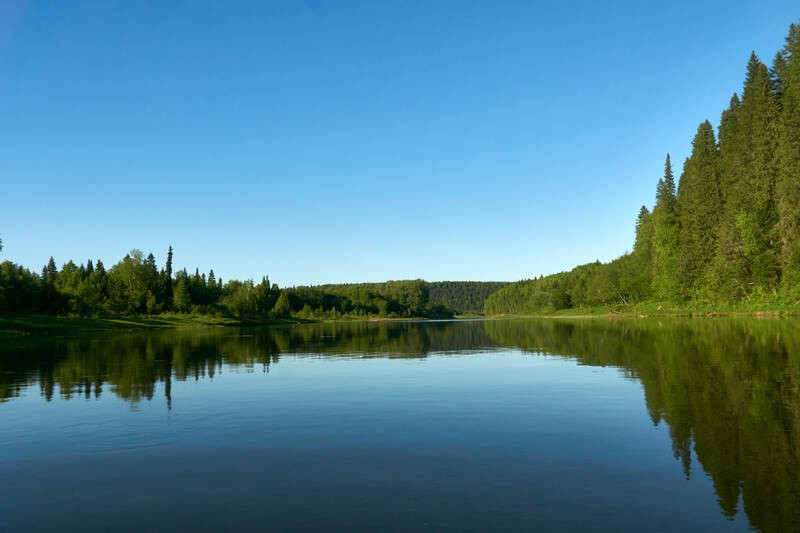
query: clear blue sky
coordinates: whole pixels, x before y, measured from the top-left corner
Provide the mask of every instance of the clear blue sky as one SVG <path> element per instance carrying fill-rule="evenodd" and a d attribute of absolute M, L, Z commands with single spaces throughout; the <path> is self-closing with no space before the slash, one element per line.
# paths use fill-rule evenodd
<path fill-rule="evenodd" d="M 109 267 L 133 247 L 153 252 L 161 266 L 170 243 L 175 249 L 175 267 L 212 269 L 225 279 L 269 277 L 281 285 L 413 278 L 512 280 L 554 272 L 597 259 L 608 261 L 630 249 L 638 207 L 651 204 L 667 151 L 680 168 L 698 124 L 707 118 L 716 124 L 732 93 L 740 89 L 751 49 L 769 63 L 800 12 L 797 1 L 549 2 L 276 1 L 272 2 L 26 2 L 0 1 L 0 234 L 5 246 L 0 257 L 39 270 L 52 254 L 58 262 L 101 257 Z"/>

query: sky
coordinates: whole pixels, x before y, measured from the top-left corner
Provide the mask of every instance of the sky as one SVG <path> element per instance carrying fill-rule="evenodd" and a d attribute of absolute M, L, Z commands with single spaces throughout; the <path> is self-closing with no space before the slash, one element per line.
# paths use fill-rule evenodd
<path fill-rule="evenodd" d="M 1 0 L 0 5 L 0 238 L 4 242 L 0 257 L 39 271 L 51 255 L 59 263 L 101 258 L 108 268 L 133 248 L 154 253 L 160 267 L 173 245 L 175 268 L 213 270 L 222 279 L 259 279 L 266 274 L 279 286 L 396 279 L 457 280 L 517 280 L 565 270 L 594 260 L 609 261 L 631 249 L 639 206 L 651 206 L 668 151 L 679 175 L 698 124 L 707 118 L 716 125 L 733 92 L 741 90 L 747 60 L 753 49 L 768 64 L 782 45 L 790 23 L 800 21 L 800 8 L 795 1 L 552 2 L 291 0 L 255 2 L 106 1 L 48 2 Z"/>

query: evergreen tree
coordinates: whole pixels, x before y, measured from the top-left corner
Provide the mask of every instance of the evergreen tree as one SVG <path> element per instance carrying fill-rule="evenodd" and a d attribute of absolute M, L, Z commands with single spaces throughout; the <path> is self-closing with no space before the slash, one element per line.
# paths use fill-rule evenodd
<path fill-rule="evenodd" d="M 291 310 L 291 304 L 289 298 L 288 291 L 283 289 L 280 293 L 277 299 L 272 312 L 274 316 L 279 318 L 286 317 L 290 316 Z"/>
<path fill-rule="evenodd" d="M 783 80 L 787 63 L 786 55 L 780 52 L 776 54 L 769 72 L 771 79 L 773 92 L 780 98 L 783 92 Z"/>
<path fill-rule="evenodd" d="M 785 67 L 781 70 L 782 106 L 778 142 L 778 202 L 779 220 L 778 227 L 781 240 L 781 264 L 783 272 L 782 289 L 794 301 L 800 298 L 800 25 L 792 24 L 782 54 Z"/>
<path fill-rule="evenodd" d="M 173 263 L 172 265 L 173 257 L 173 250 L 171 246 L 169 246 L 162 282 L 162 289 L 164 308 L 167 310 L 171 309 L 173 305 Z"/>
<path fill-rule="evenodd" d="M 623 271 L 623 276 L 627 277 L 633 301 L 639 301 L 649 298 L 652 294 L 653 266 L 653 224 L 651 212 L 643 205 L 640 209 L 637 219 L 635 241 L 628 268 Z"/>
<path fill-rule="evenodd" d="M 708 276 L 707 289 L 720 300 L 740 299 L 746 295 L 746 270 L 744 262 L 742 241 L 736 226 L 736 219 L 744 204 L 743 198 L 747 191 L 740 170 L 740 147 L 743 143 L 740 115 L 741 102 L 738 96 L 735 92 L 727 109 L 722 113 L 719 129 L 719 171 L 721 202 L 722 206 L 716 251 Z"/>
<path fill-rule="evenodd" d="M 191 311 L 192 303 L 188 288 L 187 277 L 184 275 L 179 276 L 175 285 L 173 306 L 176 311 L 185 313 Z"/>
<path fill-rule="evenodd" d="M 748 298 L 755 292 L 762 293 L 775 291 L 780 277 L 779 251 L 780 247 L 777 228 L 778 214 L 776 202 L 776 183 L 777 179 L 776 154 L 779 106 L 772 79 L 765 65 L 753 53 L 749 61 L 741 101 L 732 98 L 731 106 L 722 116 L 719 135 L 720 145 L 720 158 L 719 162 L 722 205 L 718 243 L 713 266 L 709 273 L 708 284 L 721 300 L 737 300 Z"/>
<path fill-rule="evenodd" d="M 49 284 L 55 284 L 56 275 L 58 274 L 58 269 L 55 262 L 53 257 L 51 256 L 47 264 L 44 268 L 42 272 L 42 281 Z"/>
<path fill-rule="evenodd" d="M 780 276 L 779 255 L 779 241 L 776 226 L 778 219 L 775 191 L 777 176 L 776 160 L 777 130 L 779 119 L 778 100 L 772 88 L 772 82 L 767 68 L 753 52 L 749 62 L 742 98 L 741 113 L 743 146 L 739 146 L 742 183 L 747 187 L 742 192 L 743 209 L 737 213 L 736 224 L 743 246 L 747 280 L 753 290 L 775 291 Z"/>
<path fill-rule="evenodd" d="M 719 219 L 722 205 L 720 193 L 719 174 L 719 153 L 712 125 L 707 120 L 699 126 L 692 144 L 692 153 L 685 163 L 678 190 L 679 217 L 680 221 L 680 259 L 679 264 L 681 286 L 684 296 L 694 296 L 702 284 L 705 271 L 713 257 L 716 247 Z"/>
<path fill-rule="evenodd" d="M 659 180 L 656 192 L 656 203 L 652 212 L 653 228 L 653 280 L 652 287 L 654 296 L 660 300 L 671 300 L 678 294 L 677 267 L 679 230 L 678 207 L 674 180 L 669 153 L 666 155 L 664 178 Z"/>

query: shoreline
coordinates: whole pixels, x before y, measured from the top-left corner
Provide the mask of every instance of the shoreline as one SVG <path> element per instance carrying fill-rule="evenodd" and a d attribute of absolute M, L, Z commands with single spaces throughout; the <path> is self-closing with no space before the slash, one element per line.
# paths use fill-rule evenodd
<path fill-rule="evenodd" d="M 23 315 L 19 316 L 0 316 L 0 338 L 17 338 L 27 336 L 48 336 L 113 332 L 159 329 L 225 327 L 235 327 L 260 325 L 269 326 L 297 324 L 307 322 L 299 319 L 275 319 L 263 320 L 239 319 L 198 315 L 157 315 L 146 317 L 115 317 L 93 318 L 46 315 Z"/>
<path fill-rule="evenodd" d="M 649 305 L 626 308 L 586 308 L 563 310 L 547 313 L 480 315 L 461 315 L 446 319 L 419 317 L 355 317 L 332 320 L 276 319 L 241 319 L 200 315 L 157 315 L 146 317 L 114 317 L 92 318 L 46 315 L 0 316 L 0 338 L 16 338 L 28 336 L 52 336 L 159 329 L 264 326 L 285 326 L 298 324 L 363 322 L 372 323 L 397 321 L 476 320 L 492 320 L 533 318 L 544 319 L 607 319 L 674 318 L 800 318 L 800 309 L 793 307 L 789 309 L 723 309 L 666 307 Z"/>

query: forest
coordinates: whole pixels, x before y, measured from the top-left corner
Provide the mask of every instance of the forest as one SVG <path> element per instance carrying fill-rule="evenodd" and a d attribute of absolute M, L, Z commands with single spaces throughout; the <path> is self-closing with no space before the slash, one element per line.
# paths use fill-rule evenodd
<path fill-rule="evenodd" d="M 265 276 L 259 282 L 219 279 L 213 270 L 203 274 L 197 268 L 192 274 L 185 269 L 173 272 L 173 251 L 170 246 L 164 267 L 159 268 L 153 255 L 134 249 L 120 261 L 107 269 L 100 259 L 79 264 L 69 260 L 59 268 L 52 256 L 39 274 L 9 261 L 0 263 L 0 315 L 41 314 L 81 317 L 105 317 L 159 315 L 166 313 L 219 316 L 256 319 L 294 318 L 304 320 L 332 320 L 344 318 L 445 318 L 464 313 L 480 313 L 487 295 L 504 284 L 489 282 L 428 282 L 421 280 L 405 280 L 370 283 L 290 287 L 280 288 Z"/>
<path fill-rule="evenodd" d="M 636 234 L 632 251 L 606 264 L 596 262 L 579 266 L 570 271 L 518 282 L 493 293 L 485 303 L 486 314 L 535 314 L 561 310 L 611 306 L 624 307 L 643 302 L 670 303 L 680 306 L 705 305 L 729 306 L 733 305 L 790 306 L 800 304 L 800 24 L 791 25 L 783 47 L 776 55 L 769 69 L 753 52 L 747 64 L 745 80 L 740 94 L 734 93 L 716 128 L 706 119 L 698 127 L 692 143 L 691 154 L 684 162 L 677 186 L 669 154 L 666 159 L 663 177 L 657 182 L 654 207 L 641 206 L 636 222 Z"/>

